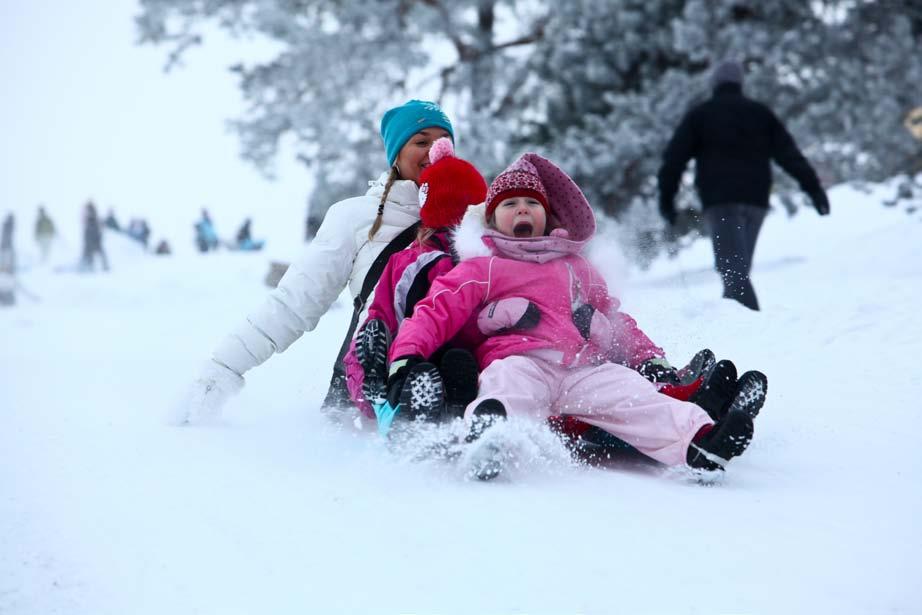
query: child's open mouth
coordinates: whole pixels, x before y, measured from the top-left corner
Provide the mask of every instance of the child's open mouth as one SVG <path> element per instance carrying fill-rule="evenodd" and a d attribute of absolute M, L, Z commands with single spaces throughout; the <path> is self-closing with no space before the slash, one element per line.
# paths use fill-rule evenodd
<path fill-rule="evenodd" d="M 513 233 L 515 237 L 531 237 L 533 233 L 533 227 L 531 223 L 525 222 L 516 223 L 513 229 Z"/>

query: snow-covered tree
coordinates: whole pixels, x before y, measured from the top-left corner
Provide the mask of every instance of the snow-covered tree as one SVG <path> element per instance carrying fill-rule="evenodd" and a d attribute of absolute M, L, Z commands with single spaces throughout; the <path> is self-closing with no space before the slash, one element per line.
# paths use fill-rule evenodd
<path fill-rule="evenodd" d="M 648 257 L 657 250 L 650 238 L 662 235 L 656 215 L 622 215 L 630 206 L 655 209 L 656 173 L 666 141 L 688 108 L 710 94 L 709 78 L 713 65 L 725 58 L 741 59 L 747 70 L 746 92 L 769 105 L 783 119 L 826 184 L 851 179 L 879 180 L 897 173 L 916 171 L 922 162 L 919 145 L 901 125 L 907 113 L 921 101 L 922 57 L 917 51 L 921 42 L 922 11 L 917 3 L 897 1 L 820 1 L 782 0 L 767 3 L 754 0 L 576 0 L 554 6 L 531 68 L 540 76 L 539 87 L 528 95 L 539 102 L 543 119 L 530 125 L 523 140 L 540 145 L 575 175 L 595 206 L 632 224 L 632 234 Z M 776 173 L 783 201 L 794 184 Z M 681 193 L 687 207 L 696 200 L 690 186 Z"/>
<path fill-rule="evenodd" d="M 409 98 L 434 97 L 451 109 L 462 154 L 489 171 L 506 160 L 504 147 L 515 124 L 493 121 L 509 111 L 508 101 L 514 99 L 528 58 L 522 51 L 541 36 L 546 12 L 536 3 L 501 0 L 308 0 L 141 0 L 142 13 L 136 18 L 141 42 L 170 45 L 169 65 L 175 64 L 187 49 L 201 42 L 209 26 L 217 25 L 237 35 L 261 35 L 279 44 L 280 53 L 269 62 L 234 66 L 248 107 L 245 116 L 232 122 L 241 138 L 243 156 L 268 173 L 283 141 L 293 143 L 297 157 L 311 168 L 318 180 L 311 201 L 311 216 L 316 219 L 332 201 L 364 190 L 364 182 L 385 169 L 386 161 L 378 138 L 378 120 L 386 109 Z M 501 21 L 503 36 L 496 35 Z"/>
<path fill-rule="evenodd" d="M 361 191 L 363 181 L 384 169 L 376 122 L 386 108 L 412 97 L 434 97 L 451 111 L 457 130 L 460 153 L 475 162 L 489 178 L 520 152 L 532 148 L 557 160 L 583 187 L 595 207 L 628 223 L 647 257 L 655 252 L 662 229 L 656 214 L 623 215 L 631 207 L 654 209 L 657 170 L 665 143 L 689 106 L 709 95 L 709 77 L 714 63 L 731 56 L 746 64 L 746 93 L 768 104 L 781 117 L 827 184 L 848 179 L 877 180 L 922 169 L 919 142 L 902 126 L 909 111 L 922 105 L 922 7 L 917 0 L 590 0 L 349 0 L 143 0 L 138 24 L 142 42 L 169 44 L 173 62 L 213 23 L 234 33 L 260 33 L 279 44 L 279 56 L 263 64 L 234 66 L 250 110 L 235 122 L 246 158 L 268 171 L 283 139 L 289 138 L 318 179 L 312 201 L 315 220 L 335 198 Z M 779 173 L 778 194 L 789 204 L 792 185 Z M 686 205 L 695 203 L 693 190 L 681 191 Z"/>

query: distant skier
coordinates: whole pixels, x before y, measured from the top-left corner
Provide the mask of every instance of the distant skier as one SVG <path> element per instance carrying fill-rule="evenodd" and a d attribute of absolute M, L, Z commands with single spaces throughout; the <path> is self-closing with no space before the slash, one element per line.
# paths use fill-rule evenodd
<path fill-rule="evenodd" d="M 15 225 L 15 219 L 13 213 L 8 213 L 3 222 L 0 234 L 0 272 L 4 272 L 13 275 L 16 270 L 16 258 L 13 240 Z"/>
<path fill-rule="evenodd" d="M 247 218 L 238 231 L 236 237 L 236 249 L 244 251 L 257 251 L 263 248 L 264 241 L 260 240 L 257 241 L 252 239 L 251 230 L 251 219 Z"/>
<path fill-rule="evenodd" d="M 130 221 L 128 228 L 128 235 L 140 243 L 146 248 L 148 247 L 150 232 L 149 226 L 146 220 L 142 218 L 135 218 Z"/>
<path fill-rule="evenodd" d="M 83 250 L 80 266 L 81 271 L 93 271 L 95 268 L 95 256 L 98 254 L 100 258 L 103 271 L 109 271 L 109 266 L 107 257 L 102 246 L 102 228 L 95 205 L 92 201 L 88 201 L 85 206 L 83 220 L 83 237 L 84 241 Z"/>
<path fill-rule="evenodd" d="M 251 234 L 251 219 L 247 218 L 241 226 L 237 233 L 236 240 L 238 246 L 244 245 L 249 243 L 252 241 Z"/>
<path fill-rule="evenodd" d="M 146 219 L 143 218 L 139 220 L 138 231 L 138 238 L 140 242 L 144 245 L 145 249 L 148 247 L 151 230 L 148 223 Z"/>
<path fill-rule="evenodd" d="M 38 216 L 36 220 L 34 234 L 36 242 L 39 247 L 43 264 L 47 261 L 50 254 L 51 246 L 56 235 L 56 227 L 43 206 L 39 206 L 38 211 Z"/>
<path fill-rule="evenodd" d="M 106 229 L 107 228 L 118 232 L 122 230 L 121 229 L 120 225 L 115 216 L 114 210 L 110 208 L 103 222 Z"/>
<path fill-rule="evenodd" d="M 771 184 L 771 160 L 775 161 L 794 178 L 809 196 L 820 215 L 830 214 L 829 201 L 814 170 L 807 161 L 782 123 L 768 107 L 746 97 L 742 91 L 743 69 L 737 62 L 724 62 L 717 67 L 712 76 L 713 96 L 690 110 L 681 121 L 663 155 L 663 162 L 658 175 L 660 212 L 670 225 L 675 225 L 677 217 L 673 202 L 687 162 L 694 157 L 696 161 L 695 182 L 703 209 L 704 220 L 712 239 L 716 267 L 724 284 L 723 297 L 733 299 L 754 311 L 760 308 L 750 277 L 753 255 L 760 228 L 768 209 Z"/>
<path fill-rule="evenodd" d="M 196 234 L 195 237 L 197 249 L 203 253 L 217 249 L 219 242 L 212 220 L 207 210 L 203 208 L 201 211 L 201 218 L 194 226 Z"/>
<path fill-rule="evenodd" d="M 157 245 L 154 252 L 157 255 L 171 255 L 171 249 L 169 244 L 166 239 L 162 239 Z"/>

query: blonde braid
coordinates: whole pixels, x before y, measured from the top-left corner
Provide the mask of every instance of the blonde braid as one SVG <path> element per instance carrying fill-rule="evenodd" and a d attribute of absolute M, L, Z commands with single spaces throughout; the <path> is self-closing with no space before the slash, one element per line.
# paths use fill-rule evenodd
<path fill-rule="evenodd" d="M 391 168 L 378 208 L 377 215 L 373 224 L 369 231 L 368 237 L 371 241 L 382 225 L 384 208 L 390 189 L 399 176 L 399 173 L 396 164 Z"/>
<path fill-rule="evenodd" d="M 417 237 L 417 241 L 422 247 L 436 234 L 437 230 L 432 228 L 421 225 L 418 230 Z"/>

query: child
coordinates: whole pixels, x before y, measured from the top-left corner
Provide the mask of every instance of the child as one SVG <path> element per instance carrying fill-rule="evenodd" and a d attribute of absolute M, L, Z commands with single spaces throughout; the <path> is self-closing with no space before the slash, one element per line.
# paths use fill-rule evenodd
<path fill-rule="evenodd" d="M 442 138 L 434 143 L 429 152 L 429 165 L 421 172 L 419 193 L 421 222 L 415 242 L 409 247 L 393 255 L 382 273 L 369 306 L 366 319 L 344 359 L 348 390 L 352 400 L 367 417 L 376 416 L 381 430 L 385 432 L 393 418 L 398 399 L 385 406 L 387 371 L 387 352 L 390 341 L 404 319 L 411 315 L 416 302 L 425 296 L 433 280 L 454 267 L 447 229 L 458 224 L 469 205 L 483 203 L 488 187 L 482 176 L 473 165 L 455 156 L 450 139 Z M 436 396 L 443 396 L 447 388 L 449 402 L 461 403 L 461 409 L 476 396 L 477 365 L 469 352 L 456 348 L 440 353 L 438 364 L 442 369 L 430 374 L 430 383 Z M 464 339 L 462 332 L 460 346 L 477 345 L 478 339 Z"/>
<path fill-rule="evenodd" d="M 716 424 L 701 407 L 660 394 L 656 386 L 635 371 L 643 362 L 663 356 L 631 318 L 617 311 L 619 301 L 609 296 L 602 277 L 580 253 L 595 231 L 594 215 L 582 192 L 562 170 L 537 154 L 526 154 L 492 182 L 485 203 L 486 230 L 470 223 L 477 218 L 469 212 L 455 236 L 454 244 L 462 260 L 454 269 L 434 281 L 427 297 L 418 303 L 412 318 L 405 319 L 392 346 L 389 386 L 398 385 L 411 368 L 423 362 L 471 321 L 483 336 L 474 351 L 481 369 L 478 397 L 464 411 L 474 439 L 498 417 L 529 416 L 544 420 L 553 415 L 572 416 L 618 437 L 649 457 L 668 465 L 684 464 L 709 470 L 722 469 L 729 459 L 744 452 L 753 434 L 752 418 L 745 412 L 731 408 Z"/>

